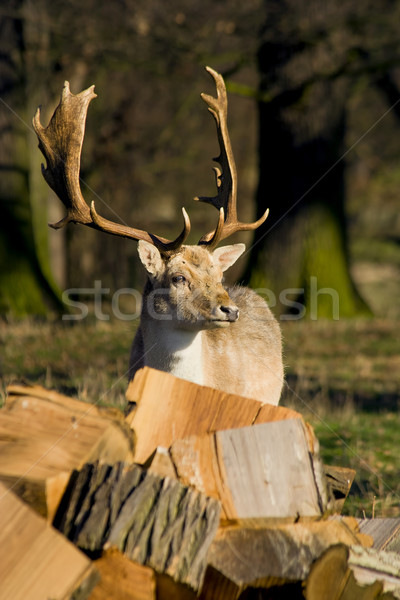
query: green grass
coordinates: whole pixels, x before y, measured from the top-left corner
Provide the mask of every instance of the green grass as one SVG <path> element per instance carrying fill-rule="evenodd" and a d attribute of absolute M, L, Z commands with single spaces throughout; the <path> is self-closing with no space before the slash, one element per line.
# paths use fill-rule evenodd
<path fill-rule="evenodd" d="M 328 464 L 355 468 L 357 475 L 343 512 L 356 516 L 400 516 L 400 461 L 399 452 L 400 430 L 399 396 L 400 384 L 400 356 L 397 332 L 399 320 L 366 319 L 362 320 L 318 321 L 295 321 L 282 324 L 285 343 L 285 358 L 287 378 L 283 403 L 299 410 L 314 428 L 320 443 L 323 461 Z M 72 326 L 54 322 L 29 320 L 11 324 L 0 323 L 0 346 L 2 350 L 0 366 L 0 391 L 4 398 L 6 386 L 11 382 L 25 380 L 51 387 L 86 401 L 124 408 L 129 352 L 136 324 L 118 321 L 110 322 L 98 322 L 88 319 Z"/>
<path fill-rule="evenodd" d="M 343 512 L 355 516 L 400 516 L 400 458 L 399 454 L 400 430 L 400 358 L 398 332 L 399 321 L 378 319 L 351 320 L 285 323 L 283 328 L 286 345 L 287 382 L 283 403 L 300 411 L 313 427 L 319 440 L 322 459 L 326 464 L 349 467 L 356 470 L 356 477 Z"/>
<path fill-rule="evenodd" d="M 399 322 L 394 320 L 372 319 L 344 320 L 336 321 L 317 321 L 313 322 L 299 321 L 288 322 L 283 324 L 286 370 L 289 382 L 295 382 L 291 387 L 295 390 L 300 389 L 302 394 L 314 396 L 320 393 L 338 402 L 342 399 L 358 400 L 365 407 L 370 404 L 376 410 L 391 403 L 393 407 L 399 398 L 400 382 L 400 355 L 397 331 Z"/>
<path fill-rule="evenodd" d="M 136 326 L 118 321 L 114 323 L 88 320 L 70 326 L 62 323 L 28 320 L 10 325 L 0 324 L 0 345 L 3 349 L 0 366 L 1 372 L 1 388 L 4 394 L 5 387 L 11 382 L 24 380 L 55 388 L 62 392 L 79 398 L 86 401 L 95 401 L 103 405 L 111 405 L 124 408 L 129 352 Z"/>
<path fill-rule="evenodd" d="M 370 413 L 364 411 L 337 415 L 329 415 L 321 417 L 317 414 L 309 415 L 307 420 L 312 424 L 319 441 L 322 458 L 327 464 L 350 467 L 356 470 L 356 477 L 343 511 L 346 514 L 362 517 L 400 516 L 400 469 L 398 453 L 398 443 L 400 427 L 400 415 L 394 412 Z"/>

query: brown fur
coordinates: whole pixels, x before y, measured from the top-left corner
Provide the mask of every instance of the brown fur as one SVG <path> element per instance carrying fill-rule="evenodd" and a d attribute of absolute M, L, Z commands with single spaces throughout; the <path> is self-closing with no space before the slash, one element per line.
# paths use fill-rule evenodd
<path fill-rule="evenodd" d="M 265 402 L 278 404 L 280 398 L 283 381 L 282 347 L 280 327 L 264 300 L 253 291 L 247 288 L 237 286 L 228 290 L 230 298 L 238 306 L 240 315 L 238 321 L 231 323 L 228 328 L 205 331 L 204 351 L 207 357 L 207 363 L 211 365 L 211 372 L 207 373 L 206 384 L 225 391 L 238 394 Z M 229 350 L 234 347 L 234 352 Z"/>
<path fill-rule="evenodd" d="M 212 253 L 200 246 L 183 246 L 181 250 L 169 259 L 162 258 L 154 246 L 141 242 L 139 248 L 140 257 L 149 274 L 149 279 L 144 290 L 141 322 L 132 346 L 130 365 L 131 379 L 138 368 L 148 365 L 221 390 L 257 399 L 263 402 L 278 404 L 283 382 L 282 350 L 280 328 L 265 301 L 252 290 L 238 286 L 227 289 L 222 284 L 223 271 L 233 263 L 243 250 L 241 245 L 224 247 Z"/>

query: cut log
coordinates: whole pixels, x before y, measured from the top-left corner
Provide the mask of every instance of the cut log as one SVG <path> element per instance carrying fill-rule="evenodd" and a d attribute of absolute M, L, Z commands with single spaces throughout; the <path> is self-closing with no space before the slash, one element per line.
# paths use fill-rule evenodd
<path fill-rule="evenodd" d="M 288 519 L 294 521 L 304 518 L 320 518 L 328 508 L 327 490 L 323 488 L 323 480 L 317 487 L 314 463 L 318 462 L 318 455 L 310 456 L 306 430 L 301 419 L 291 419 L 241 428 L 221 431 L 201 436 L 192 436 L 185 440 L 180 440 L 171 445 L 170 453 L 180 481 L 186 485 L 190 485 L 209 496 L 219 499 L 222 506 L 222 517 L 231 520 L 247 520 Z"/>
<path fill-rule="evenodd" d="M 209 551 L 208 564 L 201 595 L 201 600 L 236 600 L 247 590 L 254 588 L 259 589 L 268 589 L 279 586 L 293 585 L 306 579 L 312 564 L 329 546 L 339 543 L 350 545 L 359 543 L 359 538 L 356 532 L 344 521 L 331 520 L 325 521 L 282 525 L 257 529 L 253 528 L 236 528 L 220 529 Z M 317 600 L 325 600 L 324 594 Z"/>
<path fill-rule="evenodd" d="M 372 519 L 360 519 L 359 521 L 360 531 L 373 537 L 373 548 L 378 550 L 382 549 L 400 554 L 400 518 L 376 518 Z"/>
<path fill-rule="evenodd" d="M 364 548 L 355 546 L 350 548 L 349 553 L 348 564 L 351 569 L 358 584 L 363 585 L 369 585 L 376 581 L 381 581 L 383 585 L 383 591 L 386 593 L 392 593 L 398 598 L 400 598 L 400 557 L 397 553 L 380 550 L 373 548 Z"/>
<path fill-rule="evenodd" d="M 189 488 L 170 478 L 157 476 L 136 465 L 117 464 L 111 465 L 87 464 L 76 476 L 67 490 L 55 522 L 60 531 L 83 550 L 91 553 L 115 547 L 131 559 L 167 575 L 177 581 L 188 585 L 197 590 L 200 586 L 206 565 L 207 552 L 219 524 L 220 507 L 217 501 Z"/>
<path fill-rule="evenodd" d="M 143 465 L 148 471 L 155 473 L 163 477 L 167 476 L 173 478 L 177 479 L 177 472 L 168 449 L 160 446 L 155 449 L 155 451 Z"/>
<path fill-rule="evenodd" d="M 95 561 L 94 565 L 100 576 L 100 580 L 90 595 L 89 600 L 196 600 L 197 594 L 189 587 L 176 582 L 169 576 L 157 573 L 149 567 L 136 563 L 114 548 L 104 552 L 101 558 Z"/>
<path fill-rule="evenodd" d="M 336 467 L 329 465 L 324 465 L 325 476 L 327 481 L 329 494 L 333 500 L 332 501 L 332 511 L 339 514 L 342 510 L 343 506 L 348 495 L 356 473 L 354 469 L 350 469 L 343 467 Z"/>
<path fill-rule="evenodd" d="M 170 576 L 163 574 L 156 573 L 156 581 L 157 595 L 156 593 L 157 600 L 194 600 L 198 599 L 198 594 L 191 588 L 186 585 L 176 582 Z"/>
<path fill-rule="evenodd" d="M 7 403 L 0 412 L 0 480 L 36 510 L 51 521 L 73 470 L 81 468 L 86 462 L 98 460 L 113 461 L 132 461 L 133 438 L 132 433 L 122 418 L 118 419 L 113 412 L 102 411 L 94 405 L 85 403 L 37 386 L 9 386 Z"/>
<path fill-rule="evenodd" d="M 14 404 L 19 396 L 25 397 L 28 396 L 44 400 L 68 409 L 80 414 L 83 413 L 85 414 L 90 406 L 90 414 L 93 416 L 107 416 L 112 419 L 122 420 L 121 412 L 117 409 L 110 407 L 100 407 L 95 404 L 91 404 L 60 393 L 55 390 L 45 388 L 39 385 L 13 384 L 7 387 L 6 405 L 9 407 Z"/>
<path fill-rule="evenodd" d="M 78 594 L 81 600 L 87 599 L 96 582 L 97 576 L 89 559 L 53 528 L 41 517 L 0 482 L 0 600 L 41 600 L 45 599 L 62 600 L 71 598 L 73 593 Z"/>
<path fill-rule="evenodd" d="M 342 527 L 347 527 L 352 532 L 356 534 L 357 538 L 357 544 L 363 547 L 367 548 L 371 548 L 373 545 L 373 537 L 360 530 L 359 521 L 357 518 L 348 516 L 343 516 L 335 514 L 328 517 L 328 521 L 335 521 L 340 522 Z"/>
<path fill-rule="evenodd" d="M 155 573 L 151 568 L 141 565 L 130 560 L 117 550 L 113 549 L 105 552 L 103 556 L 94 562 L 94 564 L 100 576 L 100 580 L 90 595 L 89 600 L 156 600 L 156 584 Z"/>
<path fill-rule="evenodd" d="M 383 580 L 385 575 L 379 571 L 378 561 L 374 560 L 374 566 L 370 573 L 370 578 L 368 583 L 357 575 L 355 571 L 358 561 L 356 557 L 372 551 L 359 547 L 349 548 L 339 543 L 327 549 L 312 566 L 305 587 L 305 600 L 356 600 L 394 600 L 400 596 L 392 594 L 389 588 L 396 589 Z"/>
<path fill-rule="evenodd" d="M 136 435 L 135 454 L 135 462 L 142 464 L 152 455 L 158 446 L 169 447 L 176 440 L 220 430 L 248 426 L 258 423 L 295 418 L 302 420 L 301 414 L 285 407 L 264 405 L 258 401 L 230 394 L 183 380 L 166 373 L 146 367 L 137 372 L 127 391 L 127 400 L 136 405 L 136 409 L 126 417 L 127 422 L 134 430 Z"/>

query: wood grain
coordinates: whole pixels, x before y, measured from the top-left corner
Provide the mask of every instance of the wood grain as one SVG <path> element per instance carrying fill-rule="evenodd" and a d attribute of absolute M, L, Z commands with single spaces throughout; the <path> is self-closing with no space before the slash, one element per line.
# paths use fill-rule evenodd
<path fill-rule="evenodd" d="M 347 546 L 359 543 L 359 537 L 346 523 L 338 520 L 290 524 L 256 528 L 232 527 L 219 531 L 210 549 L 207 569 L 201 596 L 201 600 L 235 600 L 245 594 L 246 590 L 259 589 L 270 589 L 277 586 L 283 593 L 272 597 L 301 598 L 301 590 L 292 586 L 297 582 L 302 582 L 307 578 L 313 563 L 325 550 L 333 545 L 343 544 Z M 317 600 L 325 600 L 325 596 L 321 594 Z"/>
<path fill-rule="evenodd" d="M 114 548 L 105 552 L 101 558 L 95 561 L 94 565 L 100 575 L 100 580 L 90 595 L 88 600 L 156 600 L 156 581 L 154 571 L 148 567 L 141 565 L 132 561 Z"/>
<path fill-rule="evenodd" d="M 111 418 L 94 406 L 36 386 L 32 387 L 12 386 L 5 406 L 0 411 L 0 480 L 51 522 L 73 469 L 78 469 L 87 462 L 99 459 L 106 461 L 123 460 L 132 461 L 133 438 L 132 433 L 122 419 Z"/>
<path fill-rule="evenodd" d="M 283 519 L 316 518 L 321 516 L 327 508 L 327 494 L 321 495 L 315 479 L 314 464 L 318 457 L 309 453 L 307 434 L 301 419 L 288 419 L 241 428 L 225 430 L 200 436 L 192 436 L 184 440 L 179 440 L 171 445 L 170 454 L 176 471 L 181 482 L 220 500 L 223 518 L 232 520 Z"/>
<path fill-rule="evenodd" d="M 380 551 L 380 549 L 400 553 L 400 518 L 375 518 L 373 519 L 360 519 L 359 521 L 360 531 L 373 537 L 373 547 Z"/>
<path fill-rule="evenodd" d="M 90 560 L 54 529 L 40 516 L 0 483 L 0 600 L 41 600 L 49 598 L 59 600 L 70 598 L 72 593 L 80 589 L 80 598 L 86 599 L 95 582 L 93 578 L 94 572 Z"/>
<path fill-rule="evenodd" d="M 142 464 L 150 457 L 158 446 L 169 447 L 176 440 L 215 431 L 252 425 L 258 423 L 291 418 L 302 419 L 301 415 L 290 409 L 263 404 L 255 400 L 230 394 L 183 380 L 166 373 L 146 367 L 137 372 L 127 391 L 127 400 L 136 404 L 136 409 L 125 419 L 136 433 L 135 461 Z"/>

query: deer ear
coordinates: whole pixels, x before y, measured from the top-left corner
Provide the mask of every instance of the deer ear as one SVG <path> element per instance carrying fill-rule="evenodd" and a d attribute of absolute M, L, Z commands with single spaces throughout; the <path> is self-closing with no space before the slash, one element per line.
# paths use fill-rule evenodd
<path fill-rule="evenodd" d="M 224 271 L 233 265 L 242 254 L 245 250 L 245 245 L 241 243 L 238 244 L 230 245 L 215 249 L 213 255 L 214 263 L 216 264 Z"/>
<path fill-rule="evenodd" d="M 160 276 L 164 271 L 165 267 L 164 262 L 158 249 L 152 244 L 141 239 L 138 243 L 138 251 L 140 259 L 145 268 L 148 273 L 154 277 Z"/>

